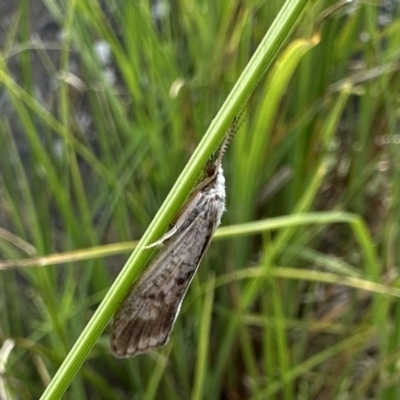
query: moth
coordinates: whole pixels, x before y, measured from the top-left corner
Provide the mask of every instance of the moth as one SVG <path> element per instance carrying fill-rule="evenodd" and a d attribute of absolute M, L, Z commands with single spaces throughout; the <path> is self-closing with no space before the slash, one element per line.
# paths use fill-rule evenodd
<path fill-rule="evenodd" d="M 137 281 L 122 303 L 114 317 L 111 336 L 111 345 L 112 353 L 118 358 L 135 356 L 167 344 L 175 321 L 188 288 L 210 243 L 212 237 L 221 220 L 225 207 L 226 194 L 225 189 L 225 181 L 221 161 L 228 141 L 233 133 L 228 133 L 215 162 L 209 162 L 205 170 L 205 179 L 196 187 L 182 211 L 174 226 L 158 241 L 148 247 L 151 247 L 162 243 L 166 245 Z"/>

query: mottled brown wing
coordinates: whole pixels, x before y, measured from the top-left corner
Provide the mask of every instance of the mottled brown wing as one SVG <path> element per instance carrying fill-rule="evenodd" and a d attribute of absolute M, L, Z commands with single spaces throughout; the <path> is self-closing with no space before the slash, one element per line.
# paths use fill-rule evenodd
<path fill-rule="evenodd" d="M 111 344 L 112 351 L 116 357 L 130 357 L 158 347 L 167 343 L 172 328 L 184 297 L 219 221 L 218 211 L 214 207 L 203 204 L 204 208 L 191 222 L 189 226 L 179 232 L 167 245 L 147 269 L 122 304 L 115 316 L 112 329 Z"/>

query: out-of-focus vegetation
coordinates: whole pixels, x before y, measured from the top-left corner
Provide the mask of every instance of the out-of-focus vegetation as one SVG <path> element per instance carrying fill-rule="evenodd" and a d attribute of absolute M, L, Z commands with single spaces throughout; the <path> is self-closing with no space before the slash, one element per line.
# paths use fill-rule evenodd
<path fill-rule="evenodd" d="M 224 157 L 228 202 L 223 222 L 189 290 L 169 343 L 164 349 L 129 360 L 115 360 L 110 353 L 106 329 L 63 397 L 69 399 L 400 399 L 400 314 L 398 285 L 400 188 L 399 5 L 395 1 L 348 5 L 318 24 L 318 18 L 333 2 L 311 2 L 249 101 L 248 116 Z M 79 0 L 68 2 L 22 0 L 2 3 L 0 70 L 0 253 L 0 350 L 0 399 L 36 399 L 41 395 L 109 288 L 134 245 L 127 242 L 141 237 L 282 6 L 283 1 L 115 1 L 102 2 Z"/>

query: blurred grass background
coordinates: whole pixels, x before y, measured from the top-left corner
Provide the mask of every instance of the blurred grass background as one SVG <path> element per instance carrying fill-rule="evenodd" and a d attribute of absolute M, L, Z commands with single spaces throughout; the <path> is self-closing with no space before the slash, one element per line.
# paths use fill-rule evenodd
<path fill-rule="evenodd" d="M 228 202 L 222 225 L 187 295 L 167 348 L 123 362 L 109 353 L 109 331 L 104 332 L 63 398 L 77 399 L 399 399 L 400 316 L 398 283 L 399 159 L 399 61 L 400 23 L 397 2 L 354 4 L 329 17 L 320 28 L 321 43 L 311 42 L 319 14 L 334 2 L 312 1 L 264 80 L 260 82 L 249 102 L 249 114 L 225 156 Z M 128 256 L 129 240 L 140 238 L 284 2 L 280 1 L 173 2 L 119 1 L 100 2 L 80 0 L 70 2 L 22 1 L 1 3 L 0 105 L 0 250 L 3 261 L 75 251 L 81 262 L 65 255 L 62 263 L 36 268 L 4 268 L 0 273 L 0 399 L 35 399 L 40 396 L 95 310 Z M 111 256 L 99 258 L 103 248 L 96 247 L 87 260 L 87 249 L 116 242 Z M 8 353 L 9 337 L 16 342 Z"/>

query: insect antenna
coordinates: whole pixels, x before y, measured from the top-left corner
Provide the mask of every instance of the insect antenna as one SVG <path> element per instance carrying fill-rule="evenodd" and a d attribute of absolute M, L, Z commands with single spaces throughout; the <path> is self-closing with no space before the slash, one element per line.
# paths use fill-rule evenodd
<path fill-rule="evenodd" d="M 221 164 L 223 156 L 224 156 L 227 149 L 231 141 L 235 135 L 239 130 L 249 115 L 248 107 L 244 106 L 240 111 L 237 116 L 235 116 L 229 126 L 223 141 L 218 150 L 216 154 L 217 154 L 215 165 L 218 166 Z"/>

